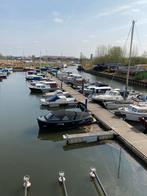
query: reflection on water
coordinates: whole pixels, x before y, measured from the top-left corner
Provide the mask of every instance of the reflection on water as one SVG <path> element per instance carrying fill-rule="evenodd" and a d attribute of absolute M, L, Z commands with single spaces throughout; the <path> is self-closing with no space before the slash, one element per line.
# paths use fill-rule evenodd
<path fill-rule="evenodd" d="M 56 142 L 57 141 L 62 141 L 63 139 L 63 135 L 66 134 L 74 134 L 81 133 L 85 133 L 89 131 L 88 129 L 90 129 L 90 126 L 84 127 L 85 126 L 81 127 L 80 127 L 76 129 L 69 130 L 63 131 L 65 130 L 60 131 L 56 130 L 57 131 L 53 130 L 55 131 L 40 130 L 38 132 L 38 138 L 41 140 L 48 140 Z"/>

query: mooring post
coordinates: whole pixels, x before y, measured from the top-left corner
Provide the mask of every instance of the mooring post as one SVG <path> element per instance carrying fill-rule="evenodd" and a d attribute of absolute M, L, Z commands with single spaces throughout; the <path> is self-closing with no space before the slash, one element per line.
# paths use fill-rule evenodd
<path fill-rule="evenodd" d="M 82 93 L 84 96 L 84 78 L 82 81 Z"/>
<path fill-rule="evenodd" d="M 85 98 L 85 104 L 87 110 L 88 101 L 88 98 Z"/>
<path fill-rule="evenodd" d="M 61 91 L 63 86 L 63 81 L 61 79 Z"/>
<path fill-rule="evenodd" d="M 23 182 L 24 192 L 24 196 L 27 196 L 28 192 L 28 188 L 32 187 L 31 186 L 30 177 L 29 175 L 25 175 L 23 178 Z"/>
<path fill-rule="evenodd" d="M 96 179 L 100 187 L 102 192 L 103 192 L 104 196 L 108 196 L 108 195 L 100 180 L 96 172 L 96 168 L 90 168 L 90 173 L 89 174 L 92 179 Z"/>
<path fill-rule="evenodd" d="M 64 171 L 60 171 L 59 174 L 59 178 L 58 179 L 61 184 L 63 184 L 63 188 L 64 190 L 65 196 L 68 196 L 67 190 L 65 182 L 66 179 L 65 178 Z"/>

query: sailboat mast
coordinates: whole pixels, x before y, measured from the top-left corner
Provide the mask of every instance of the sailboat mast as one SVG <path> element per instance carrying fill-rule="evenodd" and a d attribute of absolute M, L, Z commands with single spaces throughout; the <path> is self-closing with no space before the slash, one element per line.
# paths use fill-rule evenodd
<path fill-rule="evenodd" d="M 131 36 L 130 49 L 129 54 L 128 67 L 126 81 L 126 94 L 128 90 L 129 77 L 130 69 L 131 62 L 132 50 L 133 41 L 134 31 L 135 22 L 133 19 L 132 24 Z"/>

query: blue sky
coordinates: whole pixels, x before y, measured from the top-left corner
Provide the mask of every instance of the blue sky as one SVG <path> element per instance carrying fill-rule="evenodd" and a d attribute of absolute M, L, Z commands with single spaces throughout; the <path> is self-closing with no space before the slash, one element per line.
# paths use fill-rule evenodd
<path fill-rule="evenodd" d="M 123 46 L 127 37 L 133 19 L 136 20 L 136 31 L 134 38 L 134 42 L 138 49 L 139 53 L 141 53 L 145 50 L 147 50 L 147 6 L 147 0 L 73 0 L 0 0 L 0 53 L 7 55 L 33 55 L 31 54 L 40 55 L 40 51 L 42 55 L 50 54 L 48 55 L 66 55 L 79 57 L 81 52 L 89 57 L 91 53 L 95 54 L 96 48 L 101 45 L 118 45 Z"/>

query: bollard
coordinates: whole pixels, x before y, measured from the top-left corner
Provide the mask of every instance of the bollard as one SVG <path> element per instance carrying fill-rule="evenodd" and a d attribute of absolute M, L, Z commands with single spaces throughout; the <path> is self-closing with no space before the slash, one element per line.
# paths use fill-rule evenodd
<path fill-rule="evenodd" d="M 82 93 L 84 96 L 84 80 L 82 80 Z"/>
<path fill-rule="evenodd" d="M 66 196 L 68 196 L 67 190 L 66 186 L 65 181 L 66 180 L 64 175 L 64 171 L 60 171 L 59 174 L 58 182 L 59 181 L 62 185 L 63 183 L 63 187 L 65 195 Z"/>
<path fill-rule="evenodd" d="M 30 176 L 29 175 L 25 175 L 23 179 L 24 195 L 25 196 L 27 196 L 28 191 L 28 187 L 29 189 L 31 187 Z"/>
<path fill-rule="evenodd" d="M 108 196 L 108 195 L 101 182 L 96 172 L 96 168 L 90 168 L 90 173 L 89 174 L 92 179 L 96 179 L 104 195 L 104 196 Z"/>
<path fill-rule="evenodd" d="M 61 91 L 63 86 L 63 81 L 61 81 Z"/>
<path fill-rule="evenodd" d="M 85 98 L 85 104 L 87 110 L 88 101 L 88 98 Z"/>

